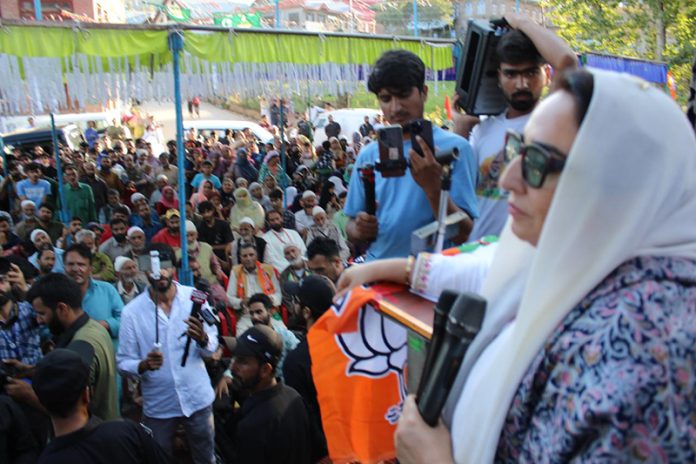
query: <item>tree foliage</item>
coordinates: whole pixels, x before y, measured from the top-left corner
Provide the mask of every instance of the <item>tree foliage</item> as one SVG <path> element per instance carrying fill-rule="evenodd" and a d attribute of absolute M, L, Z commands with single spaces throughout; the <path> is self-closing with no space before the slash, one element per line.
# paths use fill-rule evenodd
<path fill-rule="evenodd" d="M 388 0 L 376 4 L 373 8 L 376 12 L 376 22 L 384 27 L 384 32 L 389 34 L 406 35 L 412 35 L 413 5 L 413 0 Z M 446 0 L 417 0 L 418 10 L 418 20 L 419 24 L 430 23 L 441 21 L 448 23 L 452 22 L 453 6 L 453 2 Z"/>
<path fill-rule="evenodd" d="M 542 0 L 545 17 L 556 29 L 557 33 L 563 38 L 578 52 L 594 52 L 653 60 L 665 61 L 675 78 L 680 101 L 684 102 L 688 94 L 688 88 L 691 77 L 690 68 L 696 42 L 696 0 Z"/>

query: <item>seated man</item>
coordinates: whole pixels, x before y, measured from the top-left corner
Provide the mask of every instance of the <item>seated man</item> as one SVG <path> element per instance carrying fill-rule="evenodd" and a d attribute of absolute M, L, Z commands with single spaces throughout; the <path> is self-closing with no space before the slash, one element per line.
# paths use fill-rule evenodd
<path fill-rule="evenodd" d="M 30 236 L 31 241 L 37 250 L 47 247 L 52 247 L 55 254 L 55 260 L 52 272 L 56 272 L 60 273 L 64 272 L 63 258 L 64 250 L 53 246 L 48 233 L 40 229 L 35 229 Z M 38 260 L 38 252 L 36 252 L 28 258 L 29 262 L 39 269 Z"/>
<path fill-rule="evenodd" d="M 241 264 L 233 267 L 229 280 L 227 290 L 227 304 L 238 312 L 237 334 L 253 325 L 248 312 L 248 302 L 250 297 L 258 293 L 263 293 L 270 297 L 274 307 L 278 307 L 282 300 L 282 293 L 277 273 L 272 266 L 258 262 L 256 250 L 252 245 L 243 245 L 241 249 Z"/>

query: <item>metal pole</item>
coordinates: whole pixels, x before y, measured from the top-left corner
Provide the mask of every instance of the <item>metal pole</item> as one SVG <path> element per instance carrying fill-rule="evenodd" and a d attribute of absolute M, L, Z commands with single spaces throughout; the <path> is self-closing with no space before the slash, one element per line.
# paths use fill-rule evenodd
<path fill-rule="evenodd" d="M 42 9 L 41 0 L 34 0 L 35 18 L 38 21 L 42 21 Z"/>
<path fill-rule="evenodd" d="M 418 27 L 418 9 L 417 0 L 413 0 L 413 14 L 414 32 L 414 36 L 417 37 L 419 36 Z"/>
<path fill-rule="evenodd" d="M 64 189 L 63 172 L 61 164 L 60 152 L 58 146 L 58 141 L 55 123 L 54 113 L 50 113 L 51 125 L 51 130 L 53 150 L 56 163 L 57 177 L 59 192 L 59 198 L 61 207 L 60 210 L 61 219 L 63 223 L 69 223 L 69 216 L 65 200 Z"/>
<path fill-rule="evenodd" d="M 181 252 L 181 267 L 179 273 L 179 281 L 182 285 L 191 286 L 193 283 L 192 273 L 189 267 L 188 247 L 186 237 L 186 197 L 185 160 L 183 120 L 182 102 L 180 80 L 180 54 L 183 50 L 184 45 L 182 32 L 178 30 L 174 30 L 169 33 L 168 40 L 173 59 L 174 94 L 175 100 L 176 122 L 176 134 L 178 181 L 179 196 L 180 228 Z"/>
<path fill-rule="evenodd" d="M 353 7 L 353 0 L 350 0 L 349 4 L 350 14 L 350 32 L 353 33 L 355 32 L 355 19 Z"/>
<path fill-rule="evenodd" d="M 6 179 L 8 175 L 8 171 L 7 160 L 5 150 L 4 141 L 3 137 L 0 136 L 0 152 L 2 156 L 3 164 L 3 175 L 5 179 Z"/>
<path fill-rule="evenodd" d="M 285 126 L 283 106 L 283 100 L 281 97 L 280 102 L 280 127 L 281 145 L 280 156 L 281 160 L 282 172 L 287 175 L 286 172 L 286 155 L 285 132 Z M 286 177 L 281 177 L 280 182 L 280 186 L 285 192 L 287 187 Z"/>
<path fill-rule="evenodd" d="M 275 28 L 278 29 L 280 28 L 280 15 L 279 0 L 275 0 Z"/>

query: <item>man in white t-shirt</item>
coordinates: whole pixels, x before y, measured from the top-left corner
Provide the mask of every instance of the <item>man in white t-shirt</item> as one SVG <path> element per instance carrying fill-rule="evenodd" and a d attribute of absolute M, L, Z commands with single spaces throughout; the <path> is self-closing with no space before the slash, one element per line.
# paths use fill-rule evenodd
<path fill-rule="evenodd" d="M 266 242 L 265 262 L 274 266 L 279 273 L 286 269 L 289 263 L 285 256 L 285 248 L 289 245 L 295 245 L 300 251 L 302 257 L 306 252 L 306 247 L 303 240 L 297 232 L 291 229 L 287 229 L 283 228 L 283 215 L 278 211 L 274 209 L 266 212 L 266 220 L 270 228 L 262 237 Z"/>
<path fill-rule="evenodd" d="M 479 170 L 476 191 L 478 202 L 479 216 L 469 237 L 470 242 L 487 235 L 500 235 L 508 216 L 506 192 L 499 188 L 498 180 L 505 167 L 503 159 L 503 150 L 508 129 L 522 134 L 531 113 L 540 99 L 544 89 L 550 81 L 551 67 L 557 72 L 576 67 L 577 61 L 575 55 L 565 42 L 550 31 L 538 25 L 526 17 L 516 14 L 506 14 L 505 18 L 513 30 L 502 36 L 495 51 L 500 62 L 498 70 L 499 85 L 509 105 L 503 113 L 483 119 L 474 127 L 469 140 L 479 165 Z M 476 117 L 458 115 L 455 121 L 455 132 L 468 137 L 470 128 L 479 121 Z"/>

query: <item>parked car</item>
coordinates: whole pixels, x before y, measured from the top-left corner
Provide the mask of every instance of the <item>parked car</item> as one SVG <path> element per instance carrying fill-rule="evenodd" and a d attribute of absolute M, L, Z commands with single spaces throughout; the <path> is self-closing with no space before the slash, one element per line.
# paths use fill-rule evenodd
<path fill-rule="evenodd" d="M 342 109 L 319 113 L 313 123 L 315 127 L 314 136 L 314 144 L 319 145 L 327 139 L 324 129 L 328 122 L 328 116 L 331 115 L 336 122 L 341 126 L 340 138 L 345 138 L 351 143 L 353 133 L 359 130 L 359 127 L 363 124 L 365 116 L 369 116 L 372 123 L 375 116 L 382 113 L 378 110 L 365 108 L 352 108 L 350 109 Z"/>
<path fill-rule="evenodd" d="M 215 131 L 217 136 L 220 137 L 224 135 L 225 130 L 229 129 L 235 131 L 240 131 L 244 129 L 249 128 L 259 142 L 266 143 L 273 140 L 273 134 L 254 122 L 235 120 L 192 120 L 183 122 L 183 127 L 185 131 L 195 128 L 199 134 L 202 130 L 206 135 L 211 131 Z"/>
<path fill-rule="evenodd" d="M 50 128 L 41 128 L 37 129 L 23 130 L 1 135 L 6 148 L 18 148 L 25 152 L 29 152 L 37 145 L 42 147 L 48 153 L 52 153 L 52 133 Z M 56 133 L 59 145 L 67 146 L 72 150 L 78 150 L 84 139 L 80 130 L 74 123 L 56 127 Z"/>

